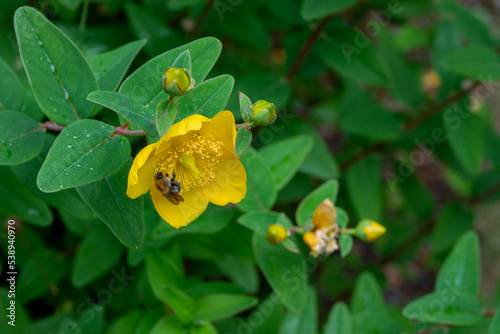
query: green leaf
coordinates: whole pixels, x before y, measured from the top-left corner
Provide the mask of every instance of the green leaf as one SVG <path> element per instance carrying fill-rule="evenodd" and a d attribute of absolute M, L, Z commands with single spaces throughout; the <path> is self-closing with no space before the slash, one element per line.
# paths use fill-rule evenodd
<path fill-rule="evenodd" d="M 272 207 L 276 201 L 277 195 L 276 189 L 274 185 L 273 178 L 268 166 L 262 156 L 252 148 L 248 148 L 241 156 L 241 161 L 247 171 L 252 171 L 251 173 L 247 173 L 247 192 L 245 198 L 237 204 L 237 207 L 246 212 L 255 211 L 263 211 Z"/>
<path fill-rule="evenodd" d="M 377 85 L 387 85 L 388 81 L 387 75 L 378 54 L 375 51 L 368 36 L 359 30 L 356 31 L 351 28 L 345 27 L 338 27 L 335 38 L 330 37 L 318 40 L 318 49 L 319 55 L 325 64 L 341 76 L 345 78 L 356 82 L 360 82 Z"/>
<path fill-rule="evenodd" d="M 474 297 L 479 291 L 481 273 L 480 266 L 480 259 L 479 242 L 477 234 L 471 231 L 464 234 L 457 242 L 441 268 L 436 279 L 435 291 L 440 291 L 449 290 L 467 293 Z"/>
<path fill-rule="evenodd" d="M 445 131 L 451 147 L 455 155 L 467 172 L 472 176 L 477 176 L 481 169 L 484 157 L 485 143 L 485 139 L 482 122 L 481 118 L 463 107 L 464 101 L 456 103 L 454 107 L 447 110 L 443 115 Z"/>
<path fill-rule="evenodd" d="M 192 77 L 192 61 L 189 49 L 181 53 L 176 59 L 171 66 L 171 67 L 180 68 L 185 68 L 188 72 L 190 77 L 191 75 Z"/>
<path fill-rule="evenodd" d="M 218 334 L 218 332 L 217 330 L 212 323 L 208 322 L 203 322 L 202 324 L 197 326 L 191 327 L 190 332 L 190 334 Z"/>
<path fill-rule="evenodd" d="M 36 226 L 45 227 L 51 225 L 53 220 L 53 216 L 51 211 L 47 204 L 32 194 L 11 171 L 9 167 L 0 167 L 0 212 L 8 216 L 17 217 Z"/>
<path fill-rule="evenodd" d="M 453 73 L 465 77 L 485 81 L 498 81 L 500 78 L 500 58 L 494 49 L 481 46 L 470 46 L 467 48 L 462 48 L 451 52 L 442 58 L 442 64 L 445 69 Z"/>
<path fill-rule="evenodd" d="M 99 91 L 91 92 L 87 98 L 88 100 L 99 104 L 116 112 L 145 131 L 150 136 L 155 138 L 158 134 L 153 119 L 147 116 L 149 112 L 142 104 L 132 101 L 125 96 L 119 93 L 108 91 Z"/>
<path fill-rule="evenodd" d="M 145 312 L 143 311 L 132 311 L 124 315 L 113 321 L 111 325 L 107 327 L 105 333 L 108 334 L 142 334 L 153 333 L 152 329 L 158 324 L 162 322 L 161 318 L 164 314 L 164 312 L 158 310 Z M 182 332 L 175 332 L 173 327 L 171 327 L 172 331 L 166 331 L 170 334 L 170 333 L 174 334 L 181 333 L 187 334 L 187 330 Z M 174 320 L 179 324 L 179 320 L 173 315 L 165 316 Z"/>
<path fill-rule="evenodd" d="M 77 188 L 79 194 L 87 204 L 95 213 L 109 228 L 122 244 L 129 248 L 137 248 L 143 243 L 145 232 L 143 200 L 142 197 L 138 199 L 131 199 L 126 194 L 128 173 L 132 163 L 130 162 L 119 172 L 102 180 L 81 186 Z"/>
<path fill-rule="evenodd" d="M 387 308 L 383 299 L 382 292 L 378 283 L 375 278 L 371 273 L 367 272 L 363 272 L 357 281 L 354 290 L 351 302 L 351 308 L 353 313 L 361 313 L 367 311 L 386 311 Z"/>
<path fill-rule="evenodd" d="M 273 245 L 267 242 L 264 233 L 255 232 L 253 236 L 252 245 L 253 251 L 257 262 L 266 279 L 283 304 L 288 308 L 294 312 L 299 312 L 305 307 L 307 300 L 306 293 L 307 289 L 306 284 L 307 273 L 304 270 L 304 261 L 300 254 L 293 253 L 284 248 L 279 245 Z"/>
<path fill-rule="evenodd" d="M 161 295 L 163 286 L 167 284 L 177 287 L 181 287 L 184 279 L 182 269 L 176 265 L 176 263 L 168 256 L 170 255 L 155 248 L 149 248 L 146 255 L 146 272 L 149 284 L 156 295 Z"/>
<path fill-rule="evenodd" d="M 238 218 L 237 222 L 242 225 L 252 230 L 257 232 L 266 233 L 268 227 L 271 225 L 276 223 L 280 214 L 276 212 L 248 212 Z"/>
<path fill-rule="evenodd" d="M 68 261 L 64 258 L 62 254 L 48 249 L 38 250 L 35 256 L 30 257 L 23 265 L 22 272 L 20 272 L 16 285 L 16 299 L 22 303 L 27 303 L 37 298 L 41 297 L 49 291 L 56 289 L 59 282 L 66 276 L 68 269 Z"/>
<path fill-rule="evenodd" d="M 500 333 L 500 307 L 497 307 L 495 314 L 490 325 L 488 334 L 495 334 Z"/>
<path fill-rule="evenodd" d="M 320 19 L 326 16 L 336 13 L 345 9 L 355 4 L 357 0 L 332 1 L 312 0 L 303 0 L 301 8 L 301 14 L 303 18 L 307 20 L 311 20 Z"/>
<path fill-rule="evenodd" d="M 73 42 L 39 12 L 31 7 L 21 7 L 15 12 L 14 23 L 22 61 L 38 104 L 46 116 L 57 123 L 67 125 L 79 119 L 91 117 L 94 111 L 94 105 L 85 100 L 89 93 L 98 89 L 97 81 L 89 64 L 81 52 Z"/>
<path fill-rule="evenodd" d="M 383 204 L 382 199 L 381 167 L 381 160 L 376 157 L 368 157 L 368 158 L 355 164 L 346 172 L 347 188 L 350 200 L 355 210 L 357 216 L 359 220 L 364 219 L 371 219 L 379 222 L 382 217 Z"/>
<path fill-rule="evenodd" d="M 201 83 L 215 63 L 221 51 L 222 46 L 220 41 L 212 37 L 208 37 L 193 41 L 180 47 L 170 50 L 150 60 L 138 69 L 124 81 L 120 87 L 119 92 L 132 100 L 141 104 L 150 109 L 149 115 L 153 118 L 159 101 L 167 99 L 168 95 L 163 90 L 161 84 L 161 79 L 163 74 L 182 52 L 189 49 L 192 60 L 192 65 L 193 77 L 197 83 Z"/>
<path fill-rule="evenodd" d="M 351 252 L 353 244 L 353 240 L 352 236 L 344 233 L 345 234 L 341 234 L 339 238 L 339 245 L 341 253 L 341 257 L 345 257 L 346 256 Z"/>
<path fill-rule="evenodd" d="M 482 306 L 472 295 L 458 291 L 453 292 L 449 290 L 448 292 L 435 292 L 424 296 L 412 302 L 403 309 L 403 314 L 406 318 L 419 321 L 457 326 L 470 325 L 479 322 L 483 317 L 482 310 Z"/>
<path fill-rule="evenodd" d="M 250 147 L 252 140 L 252 132 L 244 127 L 243 127 L 239 129 L 238 130 L 235 142 L 235 153 L 237 157 L 241 155 L 248 147 Z"/>
<path fill-rule="evenodd" d="M 179 121 L 194 114 L 199 114 L 211 118 L 221 111 L 225 109 L 234 85 L 234 78 L 229 75 L 220 75 L 220 76 L 207 80 L 196 86 L 193 90 L 177 99 L 178 111 L 177 120 Z"/>
<path fill-rule="evenodd" d="M 337 302 L 330 312 L 327 322 L 324 329 L 324 334 L 353 334 L 353 327 L 351 315 L 349 310 L 346 304 L 342 302 Z"/>
<path fill-rule="evenodd" d="M 348 83 L 340 105 L 340 125 L 343 130 L 351 134 L 363 137 L 372 140 L 393 140 L 399 137 L 402 131 L 402 125 L 395 115 L 382 108 L 369 93 L 362 91 L 356 83 Z"/>
<path fill-rule="evenodd" d="M 336 209 L 337 216 L 336 223 L 341 227 L 346 227 L 348 226 L 349 218 L 347 214 L 344 209 L 343 209 L 339 207 L 334 208 Z"/>
<path fill-rule="evenodd" d="M 252 323 L 253 334 L 262 334 L 277 333 L 283 318 L 284 309 L 282 304 L 280 303 L 276 294 L 272 293 L 262 301 L 254 310 L 247 319 L 262 319 L 259 324 Z M 266 315 L 263 317 L 261 316 Z"/>
<path fill-rule="evenodd" d="M 352 315 L 354 333 L 365 334 L 376 334 L 380 333 L 387 334 L 399 334 L 404 333 L 401 327 L 390 314 L 386 312 L 374 311 L 368 311 Z"/>
<path fill-rule="evenodd" d="M 0 110 L 10 109 L 11 110 L 19 110 L 22 100 L 22 87 L 20 82 L 17 76 L 7 63 L 0 57 Z"/>
<path fill-rule="evenodd" d="M 94 72 L 96 78 L 97 78 L 100 90 L 111 91 L 115 91 L 124 77 L 133 61 L 139 52 L 144 46 L 147 43 L 145 39 L 138 40 L 128 43 L 113 50 L 98 54 L 89 56 L 88 60 Z"/>
<path fill-rule="evenodd" d="M 15 111 L 0 111 L 0 165 L 13 165 L 22 163 L 31 160 L 39 154 L 43 147 L 44 143 L 44 132 L 39 123 L 23 113 Z"/>
<path fill-rule="evenodd" d="M 278 334 L 294 334 L 313 333 L 317 333 L 318 314 L 317 303 L 317 296 L 316 292 L 313 287 L 308 286 L 306 291 L 307 295 L 307 303 L 305 307 L 299 312 L 289 312 L 285 317 L 280 327 Z"/>
<path fill-rule="evenodd" d="M 277 190 L 281 190 L 292 178 L 295 174 L 304 160 L 311 150 L 313 145 L 313 139 L 307 136 L 298 136 L 280 141 L 266 146 L 259 151 L 262 157 L 270 167 Z"/>
<path fill-rule="evenodd" d="M 239 94 L 239 99 L 240 111 L 242 118 L 243 122 L 249 122 L 252 120 L 253 114 L 253 109 L 251 100 L 245 94 L 240 91 Z"/>
<path fill-rule="evenodd" d="M 204 297 L 197 301 L 197 316 L 201 319 L 209 321 L 216 321 L 233 316 L 254 306 L 258 303 L 258 299 L 254 297 L 230 294 L 212 294 Z"/>
<path fill-rule="evenodd" d="M 301 202 L 298 207 L 296 213 L 296 221 L 299 226 L 305 225 L 308 220 L 312 218 L 313 214 L 316 209 L 325 199 L 329 199 L 335 204 L 337 196 L 338 190 L 338 184 L 337 180 L 330 180 L 319 187 L 312 192 L 305 198 Z"/>
<path fill-rule="evenodd" d="M 166 334 L 164 333 L 173 334 L 186 334 L 190 333 L 187 326 L 182 323 L 176 316 L 172 315 L 167 315 L 160 319 L 149 333 L 150 334 Z M 115 333 L 119 334 L 119 332 Z"/>
<path fill-rule="evenodd" d="M 108 273 L 115 265 L 119 263 L 121 256 L 123 252 L 123 248 L 113 235 L 106 228 L 100 228 L 92 231 L 86 235 L 77 250 L 71 273 L 71 283 L 78 288 L 82 287 L 95 280 L 103 275 Z M 103 249 L 104 244 L 106 248 L 104 252 Z"/>
<path fill-rule="evenodd" d="M 218 268 L 238 286 L 243 288 L 246 293 L 255 293 L 258 291 L 260 279 L 258 275 L 258 271 L 256 267 L 255 262 L 228 254 L 224 254 L 216 261 L 214 263 Z"/>
<path fill-rule="evenodd" d="M 195 318 L 196 314 L 196 308 L 197 306 L 194 300 L 188 295 L 179 289 L 169 284 L 165 284 L 160 288 L 162 292 L 160 300 L 170 306 L 179 319 L 184 323 L 192 323 Z"/>
<path fill-rule="evenodd" d="M 178 107 L 176 102 L 171 100 L 164 100 L 159 102 L 157 108 L 155 116 L 156 129 L 161 137 L 166 133 L 167 133 L 171 126 L 174 122 L 177 117 L 178 113 Z"/>
<path fill-rule="evenodd" d="M 443 210 L 439 218 L 438 219 L 432 234 L 432 242 L 433 248 L 436 253 L 440 253 L 448 249 L 456 242 L 459 237 L 472 228 L 473 224 L 473 214 L 462 205 L 458 203 L 448 203 Z"/>
<path fill-rule="evenodd" d="M 93 182 L 104 178 L 118 171 L 125 164 L 131 153 L 130 142 L 123 136 L 116 136 L 114 127 L 96 120 L 82 120 L 73 123 L 65 128 L 59 135 L 50 149 L 37 177 L 37 185 L 43 192 L 52 192 Z"/>

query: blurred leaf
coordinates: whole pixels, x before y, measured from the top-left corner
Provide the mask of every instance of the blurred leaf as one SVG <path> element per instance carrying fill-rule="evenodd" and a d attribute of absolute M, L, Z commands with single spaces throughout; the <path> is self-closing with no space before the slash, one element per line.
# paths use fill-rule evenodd
<path fill-rule="evenodd" d="M 241 156 L 242 153 L 251 145 L 252 137 L 252 132 L 244 127 L 238 129 L 236 138 L 235 143 L 235 153 L 237 157 Z"/>
<path fill-rule="evenodd" d="M 19 110 L 22 100 L 22 87 L 20 82 L 18 78 L 14 72 L 6 62 L 0 57 L 0 110 L 10 109 L 11 110 Z"/>
<path fill-rule="evenodd" d="M 24 263 L 16 284 L 16 299 L 22 303 L 27 303 L 41 297 L 48 292 L 52 294 L 57 293 L 58 289 L 58 284 L 66 275 L 68 271 L 68 261 L 66 261 L 62 254 L 58 253 L 50 249 L 43 249 L 34 254 L 32 254 L 28 260 Z"/>
<path fill-rule="evenodd" d="M 93 70 L 98 82 L 100 90 L 109 91 L 115 91 L 124 77 L 133 61 L 139 52 L 144 46 L 146 44 L 146 40 L 142 39 L 141 40 L 133 41 L 113 50 L 98 54 L 89 56 L 88 60 Z"/>
<path fill-rule="evenodd" d="M 310 0 L 303 0 L 301 8 L 301 13 L 303 18 L 307 20 L 313 20 L 322 18 L 331 14 L 333 14 L 343 10 L 355 4 L 357 0 L 332 1 Z"/>
<path fill-rule="evenodd" d="M 167 9 L 168 8 L 172 10 L 178 10 L 195 5 L 201 3 L 206 2 L 206 0 L 168 0 L 166 1 L 167 5 Z"/>
<path fill-rule="evenodd" d="M 44 142 L 44 131 L 41 127 L 41 124 L 34 120 L 30 117 L 20 112 L 19 111 L 0 111 L 0 165 L 13 165 L 22 163 L 30 160 L 37 156 L 43 148 Z"/>
<path fill-rule="evenodd" d="M 325 199 L 329 199 L 335 204 L 337 196 L 338 190 L 338 184 L 337 180 L 330 180 L 317 188 L 301 201 L 297 208 L 296 215 L 296 219 L 297 225 L 301 226 L 305 225 L 308 220 L 311 219 L 316 209 Z"/>
<path fill-rule="evenodd" d="M 373 156 L 358 162 L 346 171 L 346 181 L 349 198 L 355 210 L 358 219 L 371 219 L 377 221 L 381 221 L 383 209 L 382 196 L 382 190 L 381 175 L 382 161 L 377 157 Z"/>
<path fill-rule="evenodd" d="M 440 253 L 447 250 L 456 242 L 459 237 L 472 228 L 473 224 L 473 214 L 465 208 L 461 204 L 452 202 L 447 204 L 444 208 L 437 222 L 432 234 L 432 242 L 433 248 L 436 253 Z"/>
<path fill-rule="evenodd" d="M 476 296 L 479 290 L 481 273 L 480 266 L 480 257 L 479 242 L 477 234 L 471 231 L 464 234 L 457 242 L 438 273 L 435 285 L 435 291 L 438 292 L 446 290 L 450 290 L 461 293 L 466 293 L 472 296 Z"/>
<path fill-rule="evenodd" d="M 219 56 L 222 46 L 220 41 L 212 37 L 206 37 L 192 42 L 168 51 L 150 60 L 139 68 L 124 81 L 120 87 L 119 92 L 127 97 L 131 100 L 140 103 L 149 109 L 150 120 L 154 118 L 158 102 L 167 99 L 168 95 L 163 90 L 161 84 L 162 75 L 174 62 L 180 54 L 189 48 L 192 61 L 192 67 L 193 77 L 198 84 L 202 83 L 204 79 L 215 63 Z M 227 78 L 226 75 L 221 78 Z M 193 93 L 192 90 L 188 95 Z"/>
<path fill-rule="evenodd" d="M 191 327 L 190 332 L 190 334 L 218 334 L 218 333 L 215 327 L 209 322 L 203 322 L 201 325 L 197 326 Z"/>
<path fill-rule="evenodd" d="M 313 140 L 307 136 L 298 136 L 280 141 L 266 146 L 259 151 L 262 157 L 270 167 L 270 170 L 273 175 L 274 182 L 278 191 L 280 190 L 291 180 L 302 163 L 311 150 L 313 145 Z"/>
<path fill-rule="evenodd" d="M 194 300 L 188 295 L 176 287 L 169 284 L 165 284 L 160 287 L 161 294 L 157 296 L 162 302 L 171 307 L 174 312 L 179 319 L 184 323 L 188 324 L 192 323 L 196 316 L 196 308 L 197 306 Z"/>
<path fill-rule="evenodd" d="M 252 247 L 258 264 L 268 282 L 278 296 L 281 302 L 289 309 L 294 312 L 299 312 L 304 309 L 307 301 L 306 290 L 307 292 L 306 282 L 307 274 L 304 270 L 304 261 L 300 254 L 296 254 L 289 251 L 279 245 L 273 245 L 267 242 L 265 237 L 265 233 L 254 232 L 252 243 Z"/>
<path fill-rule="evenodd" d="M 443 114 L 444 120 L 444 127 L 451 147 L 457 158 L 468 173 L 473 176 L 477 176 L 479 174 L 484 157 L 485 138 L 481 119 L 477 115 L 473 114 L 468 110 L 464 110 L 462 104 L 466 102 L 460 102 L 455 105 L 453 109 L 449 109 Z"/>
<path fill-rule="evenodd" d="M 50 149 L 37 177 L 37 185 L 43 192 L 53 192 L 97 181 L 115 173 L 122 168 L 131 154 L 130 144 L 127 138 L 120 135 L 116 136 L 114 127 L 96 120 L 82 120 L 73 123 L 65 128 L 58 136 Z"/>
<path fill-rule="evenodd" d="M 496 311 L 490 326 L 488 334 L 495 334 L 500 332 L 500 307 L 497 307 Z"/>
<path fill-rule="evenodd" d="M 354 333 L 365 334 L 374 334 L 378 333 L 389 334 L 400 334 L 404 332 L 399 324 L 395 321 L 393 317 L 386 312 L 374 311 L 367 311 L 357 314 L 353 314 L 352 319 L 353 321 Z"/>
<path fill-rule="evenodd" d="M 108 326 L 105 333 L 108 334 L 148 334 L 155 324 L 156 323 L 161 323 L 160 319 L 165 312 L 151 311 L 146 312 L 142 311 L 132 311 L 114 320 L 112 324 Z M 177 334 L 177 332 L 172 331 L 167 333 Z M 176 319 L 173 315 L 167 316 Z M 187 333 L 187 331 L 179 333 Z"/>
<path fill-rule="evenodd" d="M 412 302 L 403 309 L 403 315 L 409 319 L 425 322 L 463 326 L 473 324 L 480 321 L 483 317 L 482 310 L 482 306 L 474 297 L 467 293 L 458 292 L 458 294 L 447 290 L 452 293 L 435 292 L 420 298 Z"/>
<path fill-rule="evenodd" d="M 342 302 L 337 302 L 330 312 L 326 325 L 325 324 L 324 334 L 353 334 L 353 327 L 351 315 L 347 305 Z"/>
<path fill-rule="evenodd" d="M 338 207 L 334 208 L 336 209 L 337 216 L 336 223 L 341 227 L 346 227 L 348 226 L 349 218 L 346 212 L 342 208 Z"/>
<path fill-rule="evenodd" d="M 456 50 L 448 53 L 442 60 L 443 67 L 447 70 L 455 74 L 469 78 L 484 81 L 498 81 L 500 78 L 500 58 L 497 54 L 494 49 L 481 46 L 469 46 L 469 47 Z"/>
<path fill-rule="evenodd" d="M 249 212 L 244 214 L 238 218 L 237 222 L 242 225 L 254 231 L 259 232 L 265 233 L 268 227 L 273 224 L 276 224 L 280 213 L 270 211 L 272 212 Z"/>
<path fill-rule="evenodd" d="M 358 279 L 355 285 L 354 290 L 351 301 L 351 307 L 353 314 L 362 313 L 362 312 L 371 311 L 385 312 L 387 308 L 383 298 L 382 291 L 378 283 L 373 275 L 369 272 L 364 271 Z"/>
<path fill-rule="evenodd" d="M 246 212 L 255 211 L 263 211 L 272 207 L 276 201 L 277 193 L 269 167 L 265 161 L 259 153 L 250 147 L 241 155 L 241 160 L 246 170 L 251 172 L 247 173 L 247 191 L 246 196 L 242 201 L 237 204 L 237 207 Z"/>
<path fill-rule="evenodd" d="M 11 171 L 9 167 L 0 167 L 0 212 L 8 216 L 13 216 L 21 219 L 36 226 L 45 227 L 51 225 L 53 218 L 50 208 L 41 200 L 32 194 Z"/>
<path fill-rule="evenodd" d="M 418 178 L 414 174 L 404 178 L 404 182 L 400 183 L 399 187 L 405 198 L 407 205 L 417 214 L 419 218 L 423 220 L 428 219 L 433 212 L 435 205 L 434 199 L 430 194 L 428 189 L 422 185 Z"/>
<path fill-rule="evenodd" d="M 167 315 L 160 319 L 154 327 L 148 334 L 166 334 L 164 333 L 173 334 L 186 334 L 190 333 L 187 326 L 180 322 L 178 318 L 173 315 Z"/>
<path fill-rule="evenodd" d="M 280 302 L 278 298 L 275 294 L 271 294 L 262 301 L 254 310 L 247 319 L 256 319 L 262 318 L 261 324 L 254 324 L 257 326 L 252 326 L 253 334 L 262 334 L 277 333 L 283 318 L 284 310 L 283 306 Z"/>
<path fill-rule="evenodd" d="M 395 47 L 401 51 L 406 52 L 416 48 L 423 47 L 427 46 L 428 42 L 428 36 L 426 32 L 416 27 L 410 25 L 406 25 L 401 29 L 395 38 L 394 43 Z"/>
<path fill-rule="evenodd" d="M 209 321 L 215 321 L 235 315 L 243 311 L 256 305 L 259 300 L 254 297 L 241 295 L 223 294 L 211 294 L 213 295 L 208 295 L 200 299 L 197 303 L 197 314 L 199 318 Z"/>
<path fill-rule="evenodd" d="M 16 11 L 14 21 L 21 57 L 35 96 L 38 103 L 45 115 L 57 123 L 66 125 L 79 119 L 91 117 L 94 111 L 94 106 L 85 99 L 89 93 L 98 89 L 97 81 L 89 64 L 75 44 L 54 25 L 50 22 L 39 12 L 31 7 L 21 7 Z"/>
<path fill-rule="evenodd" d="M 207 80 L 200 84 L 195 86 L 193 90 L 177 99 L 176 101 L 178 108 L 177 120 L 179 121 L 193 114 L 199 114 L 211 118 L 221 111 L 225 109 L 234 85 L 234 78 L 229 75 L 223 75 Z"/>
<path fill-rule="evenodd" d="M 77 188 L 78 193 L 95 213 L 108 227 L 118 239 L 121 243 L 130 248 L 137 248 L 143 243 L 145 231 L 144 217 L 143 198 L 133 200 L 126 195 L 128 172 L 133 162 L 129 162 L 121 171 L 102 180 L 81 186 Z"/>
<path fill-rule="evenodd" d="M 181 287 L 184 283 L 184 278 L 182 269 L 178 267 L 174 261 L 170 258 L 168 254 L 157 249 L 149 248 L 146 257 L 146 272 L 148 279 L 148 281 L 153 291 L 157 296 L 162 294 L 162 287 L 167 284 L 177 287 Z"/>
<path fill-rule="evenodd" d="M 357 84 L 353 83 L 348 83 L 339 107 L 341 113 L 340 118 L 340 125 L 342 129 L 348 133 L 364 137 L 370 140 L 393 140 L 399 137 L 402 131 L 402 124 L 393 113 L 389 112 L 380 106 L 378 104 L 371 95 L 361 90 Z"/>
<path fill-rule="evenodd" d="M 148 110 L 141 104 L 130 100 L 125 96 L 121 94 L 109 91 L 101 91 L 91 92 L 87 98 L 88 100 L 99 104 L 116 112 L 145 131 L 152 137 L 156 137 L 158 134 L 153 119 L 148 118 Z"/>
<path fill-rule="evenodd" d="M 317 296 L 315 289 L 313 287 L 309 286 L 306 291 L 307 293 L 307 304 L 301 311 L 297 312 L 292 311 L 286 314 L 284 319 L 280 327 L 278 334 L 292 334 L 313 333 L 317 333 L 318 321 Z"/>
<path fill-rule="evenodd" d="M 71 273 L 71 281 L 74 287 L 82 287 L 93 281 L 99 277 L 109 272 L 113 267 L 119 263 L 121 256 L 123 252 L 123 248 L 113 235 L 106 228 L 100 228 L 92 231 L 86 235 L 77 250 Z M 105 251 L 102 250 L 105 244 Z"/>
<path fill-rule="evenodd" d="M 341 257 L 345 257 L 346 256 L 351 252 L 353 244 L 353 237 L 350 235 L 343 233 L 345 234 L 341 234 L 338 241 L 341 253 Z"/>
<path fill-rule="evenodd" d="M 256 267 L 255 262 L 240 258 L 229 254 L 226 254 L 217 261 L 214 264 L 227 276 L 237 285 L 243 288 L 245 292 L 250 293 L 255 293 L 258 291 L 259 283 L 258 271 Z"/>

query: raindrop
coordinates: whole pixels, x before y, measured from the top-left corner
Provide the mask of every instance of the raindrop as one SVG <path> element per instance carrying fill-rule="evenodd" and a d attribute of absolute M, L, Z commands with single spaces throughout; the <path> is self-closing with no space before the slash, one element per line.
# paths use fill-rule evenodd
<path fill-rule="evenodd" d="M 89 138 L 92 136 L 89 134 L 87 134 L 86 137 Z M 85 129 L 85 131 L 86 131 L 86 130 Z"/>
<path fill-rule="evenodd" d="M 43 46 L 43 42 L 39 40 L 38 43 L 39 46 Z"/>
<path fill-rule="evenodd" d="M 93 168 L 92 167 L 89 168 L 92 172 Z"/>
<path fill-rule="evenodd" d="M 77 139 L 77 136 L 75 135 L 74 134 L 73 139 Z"/>
<path fill-rule="evenodd" d="M 59 185 L 59 189 L 62 189 L 63 187 L 63 185 Z"/>
<path fill-rule="evenodd" d="M 77 167 L 80 168 L 82 166 L 79 164 L 77 164 Z"/>
<path fill-rule="evenodd" d="M 73 147 L 70 145 L 67 146 L 69 150 L 70 149 Z"/>
<path fill-rule="evenodd" d="M 50 66 L 52 72 L 55 73 L 55 67 L 52 63 Z"/>
<path fill-rule="evenodd" d="M 39 214 L 38 210 L 35 209 L 30 207 L 28 210 L 28 215 L 33 216 L 38 216 Z"/>

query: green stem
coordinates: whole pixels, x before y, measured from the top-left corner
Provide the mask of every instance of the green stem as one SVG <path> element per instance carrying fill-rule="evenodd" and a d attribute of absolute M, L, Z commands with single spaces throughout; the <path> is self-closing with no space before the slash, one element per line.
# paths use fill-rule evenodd
<path fill-rule="evenodd" d="M 83 1 L 82 12 L 79 27 L 80 32 L 82 33 L 85 31 L 86 23 L 88 15 L 89 4 L 90 0 L 85 0 Z"/>
<path fill-rule="evenodd" d="M 252 127 L 253 125 L 253 123 L 251 122 L 243 122 L 245 123 L 237 124 L 235 125 L 236 129 L 238 129 L 244 127 Z"/>
<path fill-rule="evenodd" d="M 344 234 L 354 235 L 356 234 L 356 230 L 353 228 L 343 228 L 342 230 L 341 228 L 341 233 Z"/>

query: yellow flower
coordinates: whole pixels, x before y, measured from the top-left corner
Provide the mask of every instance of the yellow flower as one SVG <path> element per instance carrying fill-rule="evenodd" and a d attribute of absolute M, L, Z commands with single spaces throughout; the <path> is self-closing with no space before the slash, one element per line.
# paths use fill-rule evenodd
<path fill-rule="evenodd" d="M 360 221 L 356 227 L 356 236 L 361 240 L 369 242 L 374 241 L 381 237 L 386 232 L 386 228 L 382 225 L 372 220 L 366 219 Z"/>
<path fill-rule="evenodd" d="M 245 197 L 246 191 L 246 172 L 242 164 L 235 155 L 235 141 L 236 133 L 234 115 L 229 111 L 221 111 L 211 119 L 201 115 L 192 115 L 173 125 L 165 135 L 156 143 L 149 145 L 142 149 L 136 157 L 129 173 L 127 195 L 131 198 L 137 198 L 149 190 L 155 207 L 161 217 L 173 227 L 178 228 L 187 225 L 201 215 L 205 210 L 209 202 L 221 206 L 231 203 L 237 203 Z M 180 190 L 177 195 L 182 197 L 184 201 L 169 200 L 158 187 L 156 181 L 158 174 L 172 178 L 175 172 L 176 179 L 180 184 Z M 178 191 L 174 185 L 173 190 Z"/>

